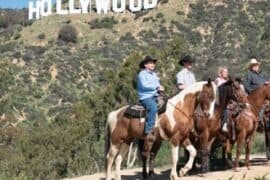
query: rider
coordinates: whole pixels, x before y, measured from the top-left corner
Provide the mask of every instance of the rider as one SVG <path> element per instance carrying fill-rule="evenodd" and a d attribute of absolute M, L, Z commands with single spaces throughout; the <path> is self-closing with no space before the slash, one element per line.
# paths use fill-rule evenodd
<path fill-rule="evenodd" d="M 179 91 L 181 91 L 185 88 L 195 83 L 196 83 L 196 79 L 194 73 L 192 71 L 192 65 L 194 61 L 191 56 L 187 55 L 188 56 L 184 56 L 179 62 L 180 65 L 184 67 L 183 68 L 180 72 L 178 72 L 176 76 L 177 80 L 177 87 Z"/>
<path fill-rule="evenodd" d="M 224 66 L 222 66 L 218 68 L 218 73 L 217 71 L 218 76 L 216 80 L 215 81 L 216 85 L 219 86 L 226 82 L 229 79 L 228 68 Z M 222 117 L 222 130 L 225 132 L 229 131 L 228 130 L 227 125 L 228 111 L 227 106 L 223 112 Z"/>
<path fill-rule="evenodd" d="M 252 58 L 250 61 L 249 65 L 249 69 L 246 77 L 244 81 L 244 86 L 246 90 L 248 93 L 249 94 L 251 93 L 258 87 L 265 84 L 269 84 L 268 78 L 267 78 L 266 74 L 262 73 L 260 70 L 260 64 L 257 60 L 256 58 Z M 259 121 L 262 122 L 263 114 L 264 116 L 264 109 L 262 108 L 259 114 Z"/>
<path fill-rule="evenodd" d="M 160 85 L 159 79 L 156 73 L 154 72 L 157 59 L 153 58 L 151 56 L 147 56 L 140 62 L 140 66 L 141 70 L 137 77 L 137 89 L 140 101 L 143 105 L 148 111 L 148 115 L 146 120 L 144 132 L 145 134 L 145 139 L 152 141 L 156 140 L 153 134 L 153 129 L 155 124 L 155 120 L 157 115 L 158 108 L 157 107 L 157 102 L 158 92 L 160 91 L 164 91 L 164 87 Z"/>

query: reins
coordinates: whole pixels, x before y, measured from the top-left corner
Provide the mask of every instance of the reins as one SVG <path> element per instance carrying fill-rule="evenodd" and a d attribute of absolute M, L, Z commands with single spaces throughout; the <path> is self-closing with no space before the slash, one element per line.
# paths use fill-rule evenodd
<path fill-rule="evenodd" d="M 191 116 L 192 115 L 189 116 L 181 109 L 177 107 L 168 100 L 167 103 L 174 107 L 174 108 L 182 113 L 189 119 Z"/>
<path fill-rule="evenodd" d="M 169 101 L 169 99 L 170 99 L 168 95 L 167 95 L 163 92 L 159 92 L 161 96 L 163 96 L 166 100 L 167 98 L 167 104 L 169 104 L 175 108 L 175 109 L 184 114 L 185 117 L 189 119 L 190 117 L 191 119 L 192 115 L 188 116 L 190 115 L 186 115 L 188 114 L 186 113 L 181 109 L 179 108 Z"/>

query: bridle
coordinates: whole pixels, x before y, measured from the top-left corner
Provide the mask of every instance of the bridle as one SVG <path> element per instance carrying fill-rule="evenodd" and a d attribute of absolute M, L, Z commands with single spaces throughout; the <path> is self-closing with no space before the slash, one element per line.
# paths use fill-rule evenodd
<path fill-rule="evenodd" d="M 172 106 L 177 110 L 183 114 L 184 114 L 185 117 L 189 119 L 193 116 L 195 115 L 189 115 L 180 108 L 179 108 L 172 103 L 171 103 L 168 99 L 167 104 L 170 104 Z M 198 101 L 199 97 L 201 94 L 202 93 L 206 93 L 204 92 L 198 92 L 200 93 L 196 94 L 196 101 Z M 163 92 L 162 95 L 166 98 L 169 96 L 166 96 Z"/>
<path fill-rule="evenodd" d="M 189 116 L 181 109 L 176 106 L 172 103 L 171 103 L 169 99 L 171 98 L 162 91 L 157 92 L 161 95 L 159 96 L 161 96 L 165 99 L 167 100 L 167 104 L 171 105 L 173 107 L 180 112 L 184 114 L 185 117 L 189 119 L 191 116 Z"/>

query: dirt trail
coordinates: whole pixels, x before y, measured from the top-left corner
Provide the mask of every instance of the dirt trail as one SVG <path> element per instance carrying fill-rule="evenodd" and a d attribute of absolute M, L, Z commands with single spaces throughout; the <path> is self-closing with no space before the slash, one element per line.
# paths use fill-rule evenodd
<path fill-rule="evenodd" d="M 233 170 L 217 171 L 213 171 L 206 174 L 203 177 L 198 174 L 196 175 L 189 175 L 178 179 L 183 180 L 227 180 L 231 178 L 233 180 L 254 180 L 257 178 L 265 176 L 265 179 L 261 179 L 264 180 L 270 180 L 270 164 L 265 157 L 266 156 L 260 155 L 255 155 L 257 156 L 252 155 L 251 161 L 252 165 L 250 171 L 249 169 L 248 171 L 246 167 L 241 167 L 239 172 L 234 172 Z M 140 180 L 142 179 L 141 172 L 141 168 L 135 168 L 131 169 L 126 169 L 122 171 L 122 180 Z M 156 172 L 157 174 L 151 179 L 156 180 L 165 180 L 169 179 L 170 169 L 169 165 L 168 166 L 160 168 L 156 168 Z M 71 180 L 104 180 L 105 174 L 103 173 L 98 173 L 96 174 L 90 175 L 74 178 Z"/>

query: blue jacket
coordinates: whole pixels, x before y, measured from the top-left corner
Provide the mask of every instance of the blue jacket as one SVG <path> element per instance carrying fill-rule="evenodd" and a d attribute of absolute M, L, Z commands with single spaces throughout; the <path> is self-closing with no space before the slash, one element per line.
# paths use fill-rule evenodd
<path fill-rule="evenodd" d="M 139 99 L 142 100 L 156 96 L 158 96 L 157 91 L 158 87 L 160 87 L 160 83 L 156 73 L 155 72 L 151 72 L 145 69 L 140 72 L 137 77 L 137 88 Z"/>
<path fill-rule="evenodd" d="M 247 75 L 244 81 L 244 83 L 243 83 L 245 88 L 248 93 L 251 93 L 253 91 L 259 86 L 263 85 L 268 79 L 266 75 L 267 74 L 259 73 L 252 71 L 249 70 Z"/>

